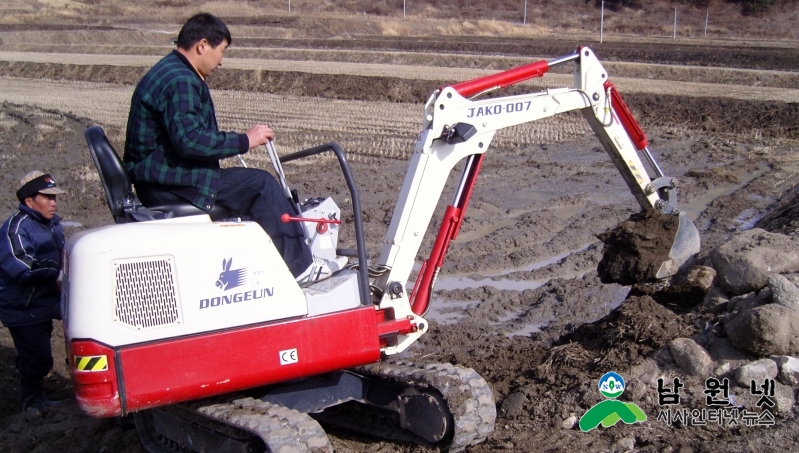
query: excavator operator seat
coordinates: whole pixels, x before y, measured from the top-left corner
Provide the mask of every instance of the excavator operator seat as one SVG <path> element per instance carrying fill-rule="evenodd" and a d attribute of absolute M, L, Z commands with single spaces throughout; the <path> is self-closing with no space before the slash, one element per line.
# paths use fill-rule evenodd
<path fill-rule="evenodd" d="M 193 215 L 209 214 L 212 220 L 226 219 L 229 215 L 225 209 L 217 205 L 209 213 L 198 208 L 187 202 L 156 206 L 144 207 L 134 192 L 129 176 L 123 166 L 122 161 L 107 138 L 102 128 L 98 126 L 92 126 L 85 130 L 84 134 L 94 163 L 97 169 L 110 211 L 116 223 L 126 223 L 136 221 L 144 221 Z"/>

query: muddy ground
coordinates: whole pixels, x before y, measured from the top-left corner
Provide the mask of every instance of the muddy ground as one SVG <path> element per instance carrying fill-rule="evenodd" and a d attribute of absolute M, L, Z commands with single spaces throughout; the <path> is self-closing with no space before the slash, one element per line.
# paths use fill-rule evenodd
<path fill-rule="evenodd" d="M 452 245 L 433 299 L 430 333 L 409 350 L 405 357 L 449 362 L 475 368 L 492 386 L 499 413 L 496 429 L 486 442 L 467 451 L 641 451 L 674 452 L 726 451 L 793 451 L 799 449 L 796 410 L 780 413 L 773 427 L 670 426 L 658 419 L 657 391 L 647 384 L 653 376 L 680 377 L 686 385 L 682 408 L 703 408 L 703 378 L 683 376 L 664 347 L 674 337 L 703 335 L 716 320 L 700 310 L 671 310 L 645 297 L 626 298 L 630 287 L 600 283 L 596 270 L 602 248 L 597 236 L 639 210 L 614 167 L 593 136 L 587 135 L 556 143 L 534 143 L 518 148 L 500 148 L 489 151 L 459 239 Z M 694 219 L 704 243 L 698 262 L 706 264 L 709 251 L 739 230 L 750 228 L 796 183 L 799 121 L 796 104 L 764 103 L 677 96 L 628 99 L 647 127 L 658 162 L 668 175 L 680 177 L 680 206 Z M 70 194 L 60 197 L 59 212 L 67 223 L 67 236 L 83 229 L 112 223 L 99 182 L 84 170 L 93 167 L 83 138 L 83 129 L 103 118 L 81 118 L 24 105 L 0 105 L 0 199 L 4 218 L 12 212 L 17 177 L 34 168 L 49 170 Z M 45 384 L 49 395 L 65 401 L 37 421 L 27 423 L 19 413 L 13 347 L 6 329 L 0 329 L 0 452 L 143 452 L 134 431 L 113 420 L 93 420 L 79 411 L 72 398 L 59 324 L 53 339 L 56 368 Z M 352 163 L 361 194 L 369 252 L 378 252 L 407 166 L 405 161 L 372 159 Z M 647 414 L 647 422 L 596 429 L 588 433 L 562 427 L 565 419 L 579 417 L 601 400 L 596 381 L 607 371 L 616 371 L 639 389 L 628 397 Z M 332 195 L 342 207 L 347 221 L 352 215 L 334 161 L 321 161 L 312 166 L 287 166 L 288 176 L 304 196 Z M 330 429 L 329 434 L 336 452 L 427 452 L 436 450 L 367 438 Z M 364 81 L 332 83 L 323 87 L 298 75 L 293 88 L 306 94 L 355 99 Z M 735 351 L 723 337 L 708 347 L 714 360 L 736 364 L 751 357 Z M 439 219 L 458 179 L 452 175 L 435 217 Z M 705 50 L 705 65 L 717 64 L 726 50 Z M 429 251 L 437 226 L 433 221 L 418 259 Z M 214 79 L 211 84 L 237 89 L 233 79 Z M 352 246 L 352 233 L 343 229 L 339 245 Z M 734 388 L 731 392 L 743 396 L 749 389 Z M 109 136 L 120 136 L 121 130 L 109 130 Z M 34 72 L 14 76 L 37 77 Z"/>

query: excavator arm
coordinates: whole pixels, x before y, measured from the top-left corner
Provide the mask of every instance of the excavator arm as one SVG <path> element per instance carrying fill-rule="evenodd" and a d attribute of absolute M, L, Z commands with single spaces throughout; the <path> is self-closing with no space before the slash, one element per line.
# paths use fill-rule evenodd
<path fill-rule="evenodd" d="M 427 310 L 431 294 L 450 242 L 457 237 L 483 158 L 497 130 L 573 111 L 581 112 L 617 168 L 642 210 L 655 209 L 667 214 L 679 214 L 676 205 L 676 179 L 665 177 L 648 149 L 646 137 L 591 49 L 582 46 L 573 54 L 553 60 L 536 62 L 497 74 L 443 87 L 433 93 L 426 104 L 423 123 L 380 255 L 378 265 L 387 270 L 372 284 L 382 290 L 380 309 L 393 309 L 396 320 L 407 317 L 419 329 L 406 335 L 401 335 L 397 345 L 383 350 L 387 354 L 401 352 L 422 334 L 427 326 L 421 318 Z M 466 158 L 466 164 L 452 203 L 447 208 L 429 259 L 424 262 L 411 294 L 406 294 L 405 287 L 413 267 L 416 256 L 448 177 L 455 165 Z M 551 67 L 569 63 L 574 63 L 574 87 L 553 89 L 522 95 L 474 99 L 485 93 L 544 75 Z M 694 225 L 682 213 L 675 246 L 658 274 L 660 278 L 675 274 L 682 264 L 699 251 L 699 236 Z M 644 167 L 638 152 L 642 153 L 656 176 L 652 179 Z"/>

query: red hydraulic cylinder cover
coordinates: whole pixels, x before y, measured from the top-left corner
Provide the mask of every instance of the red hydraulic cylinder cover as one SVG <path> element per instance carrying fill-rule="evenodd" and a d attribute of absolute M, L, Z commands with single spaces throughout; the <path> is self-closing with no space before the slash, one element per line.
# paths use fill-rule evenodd
<path fill-rule="evenodd" d="M 502 88 L 533 78 L 543 76 L 549 69 L 549 64 L 545 59 L 496 74 L 486 76 L 450 85 L 453 88 L 462 96 L 467 98 L 491 89 Z"/>
<path fill-rule="evenodd" d="M 608 80 L 603 84 L 606 91 L 610 88 L 611 94 L 611 104 L 618 118 L 637 150 L 641 150 L 647 147 L 648 143 L 648 139 L 621 96 L 615 85 Z"/>

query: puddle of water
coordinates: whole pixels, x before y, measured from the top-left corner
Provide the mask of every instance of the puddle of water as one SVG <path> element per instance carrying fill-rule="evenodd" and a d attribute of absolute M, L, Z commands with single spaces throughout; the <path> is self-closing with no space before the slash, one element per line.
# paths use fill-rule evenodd
<path fill-rule="evenodd" d="M 461 234 L 452 242 L 456 244 L 463 244 L 486 236 L 500 229 L 508 227 L 512 227 L 514 224 L 514 219 L 508 219 L 508 220 L 470 231 Z"/>
<path fill-rule="evenodd" d="M 583 245 L 579 248 L 567 251 L 544 260 L 540 261 L 519 269 L 519 271 L 530 271 L 538 269 L 558 262 L 572 254 L 584 251 L 592 244 L 590 243 Z M 503 273 L 514 272 L 514 270 L 511 270 Z"/>
<path fill-rule="evenodd" d="M 505 334 L 506 337 L 511 338 L 515 336 L 528 336 L 536 332 L 540 332 L 541 328 L 548 324 L 548 321 L 543 323 L 533 323 L 527 324 L 522 327 L 521 328 Z"/>
<path fill-rule="evenodd" d="M 442 325 L 451 325 L 456 323 L 461 319 L 466 317 L 466 310 L 476 306 L 479 302 L 473 302 L 437 299 L 430 307 L 429 311 L 423 316 L 429 320 L 433 320 Z"/>
<path fill-rule="evenodd" d="M 626 199 L 625 197 L 629 197 L 629 199 L 634 199 L 631 193 L 625 187 L 623 191 L 621 188 L 614 190 L 604 190 L 600 192 L 593 193 L 588 196 L 586 200 L 603 205 L 607 205 L 614 204 Z"/>
<path fill-rule="evenodd" d="M 448 277 L 438 279 L 435 285 L 435 290 L 444 290 L 469 289 L 479 288 L 483 286 L 488 286 L 503 290 L 515 290 L 522 291 L 528 289 L 535 289 L 543 285 L 548 280 L 540 280 L 520 281 L 504 279 L 494 280 L 488 278 L 476 279 Z"/>
<path fill-rule="evenodd" d="M 73 227 L 78 228 L 83 226 L 84 225 L 80 223 L 75 221 L 61 221 L 61 225 L 64 227 Z"/>
<path fill-rule="evenodd" d="M 584 209 L 585 206 L 581 204 L 576 204 L 572 205 L 566 206 L 561 206 L 554 209 L 554 214 L 559 218 L 565 220 L 570 218 L 574 216 Z"/>
<path fill-rule="evenodd" d="M 694 198 L 688 203 L 681 202 L 678 196 L 678 208 L 685 213 L 692 221 L 696 221 L 700 213 L 704 211 L 714 200 L 722 196 L 731 194 L 743 187 L 756 178 L 762 175 L 762 171 L 745 175 L 741 177 L 740 183 L 734 184 L 730 183 L 717 185 L 713 188 L 706 191 L 700 196 Z"/>
<path fill-rule="evenodd" d="M 574 253 L 580 252 L 588 248 L 592 244 L 587 244 L 578 249 L 568 251 L 518 269 L 508 269 L 495 273 L 486 274 L 486 277 L 477 279 L 462 277 L 439 277 L 436 282 L 434 289 L 441 290 L 473 289 L 485 286 L 493 287 L 502 290 L 515 290 L 522 291 L 530 289 L 536 289 L 546 283 L 549 280 L 518 280 L 502 279 L 494 280 L 490 277 L 495 277 L 505 275 L 514 272 L 529 272 L 558 262 Z"/>
<path fill-rule="evenodd" d="M 617 292 L 612 292 L 608 293 L 604 292 L 598 295 L 603 301 L 601 310 L 597 310 L 595 318 L 598 319 L 606 315 L 621 305 L 629 292 L 630 287 L 626 286 L 619 286 Z M 543 322 L 533 322 L 523 324 L 512 331 L 504 333 L 506 337 L 511 338 L 515 336 L 527 336 L 540 331 L 542 327 L 547 326 L 550 320 Z M 520 313 L 516 312 L 507 314 L 500 319 L 500 323 L 511 321 L 511 320 Z M 585 298 L 591 298 L 592 294 L 588 293 Z M 589 320 L 586 322 L 591 322 L 594 320 Z"/>
<path fill-rule="evenodd" d="M 740 230 L 748 230 L 754 228 L 755 224 L 764 217 L 764 214 L 759 214 L 757 210 L 753 208 L 750 208 L 745 210 L 738 216 L 732 221 L 738 225 Z"/>
<path fill-rule="evenodd" d="M 522 313 L 522 311 L 520 310 L 516 310 L 514 311 L 510 311 L 508 312 L 504 315 L 499 317 L 499 318 L 498 322 L 493 324 L 503 324 L 511 321 Z"/>
<path fill-rule="evenodd" d="M 503 206 L 510 209 L 529 209 L 531 205 L 544 203 L 548 203 L 563 196 L 563 192 L 555 190 L 550 191 L 538 190 L 519 190 L 515 191 L 503 192 Z"/>

